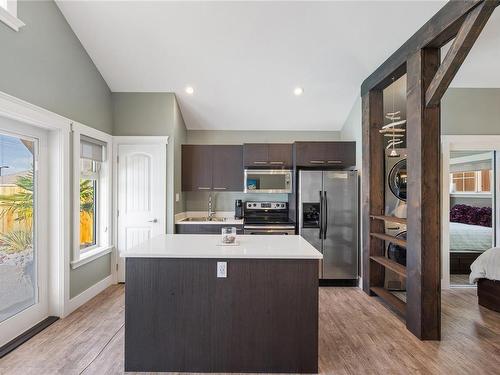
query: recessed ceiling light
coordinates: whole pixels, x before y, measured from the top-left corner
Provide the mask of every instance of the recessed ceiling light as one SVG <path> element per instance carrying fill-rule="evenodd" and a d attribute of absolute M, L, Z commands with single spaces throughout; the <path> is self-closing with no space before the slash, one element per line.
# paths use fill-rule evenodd
<path fill-rule="evenodd" d="M 299 87 L 297 87 L 294 89 L 294 93 L 297 97 L 298 96 L 302 95 L 304 91 L 303 88 Z"/>
<path fill-rule="evenodd" d="M 185 88 L 185 92 L 190 95 L 192 95 L 194 92 L 194 88 L 192 86 L 188 86 Z"/>

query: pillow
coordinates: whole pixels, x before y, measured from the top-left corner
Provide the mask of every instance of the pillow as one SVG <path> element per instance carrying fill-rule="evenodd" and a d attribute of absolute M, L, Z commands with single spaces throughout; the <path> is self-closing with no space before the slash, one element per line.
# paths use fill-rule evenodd
<path fill-rule="evenodd" d="M 477 225 L 487 227 L 492 227 L 492 209 L 489 207 L 475 207 L 467 205 L 461 204 L 456 204 L 450 211 L 450 221 L 460 223 L 471 225 Z"/>

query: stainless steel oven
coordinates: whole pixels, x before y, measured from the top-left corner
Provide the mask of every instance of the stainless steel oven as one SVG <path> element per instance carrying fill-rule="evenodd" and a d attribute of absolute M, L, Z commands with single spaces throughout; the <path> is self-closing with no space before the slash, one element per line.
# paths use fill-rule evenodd
<path fill-rule="evenodd" d="M 292 193 L 292 170 L 259 170 L 245 169 L 244 189 L 245 193 L 274 193 L 287 194 Z"/>
<path fill-rule="evenodd" d="M 296 232 L 296 225 L 289 217 L 288 202 L 245 202 L 244 213 L 244 234 L 251 235 L 294 235 Z"/>

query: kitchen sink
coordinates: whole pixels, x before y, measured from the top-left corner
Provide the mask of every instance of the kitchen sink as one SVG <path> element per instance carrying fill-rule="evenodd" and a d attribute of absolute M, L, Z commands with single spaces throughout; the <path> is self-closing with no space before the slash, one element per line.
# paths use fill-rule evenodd
<path fill-rule="evenodd" d="M 182 220 L 180 221 L 189 222 L 225 222 L 227 218 L 223 217 L 189 217 Z"/>

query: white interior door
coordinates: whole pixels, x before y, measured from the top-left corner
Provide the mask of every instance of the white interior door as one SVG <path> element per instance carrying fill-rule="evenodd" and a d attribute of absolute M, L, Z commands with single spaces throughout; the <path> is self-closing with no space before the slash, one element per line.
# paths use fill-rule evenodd
<path fill-rule="evenodd" d="M 48 199 L 47 178 L 47 135 L 45 131 L 8 119 L 0 118 L 0 347 L 43 320 L 48 316 L 48 271 L 47 232 L 48 212 L 47 203 Z"/>
<path fill-rule="evenodd" d="M 118 252 L 134 247 L 154 236 L 166 233 L 166 144 L 120 144 L 118 148 L 117 178 L 118 196 L 118 216 L 117 235 Z M 118 282 L 125 282 L 125 266 L 123 258 L 118 257 Z"/>

